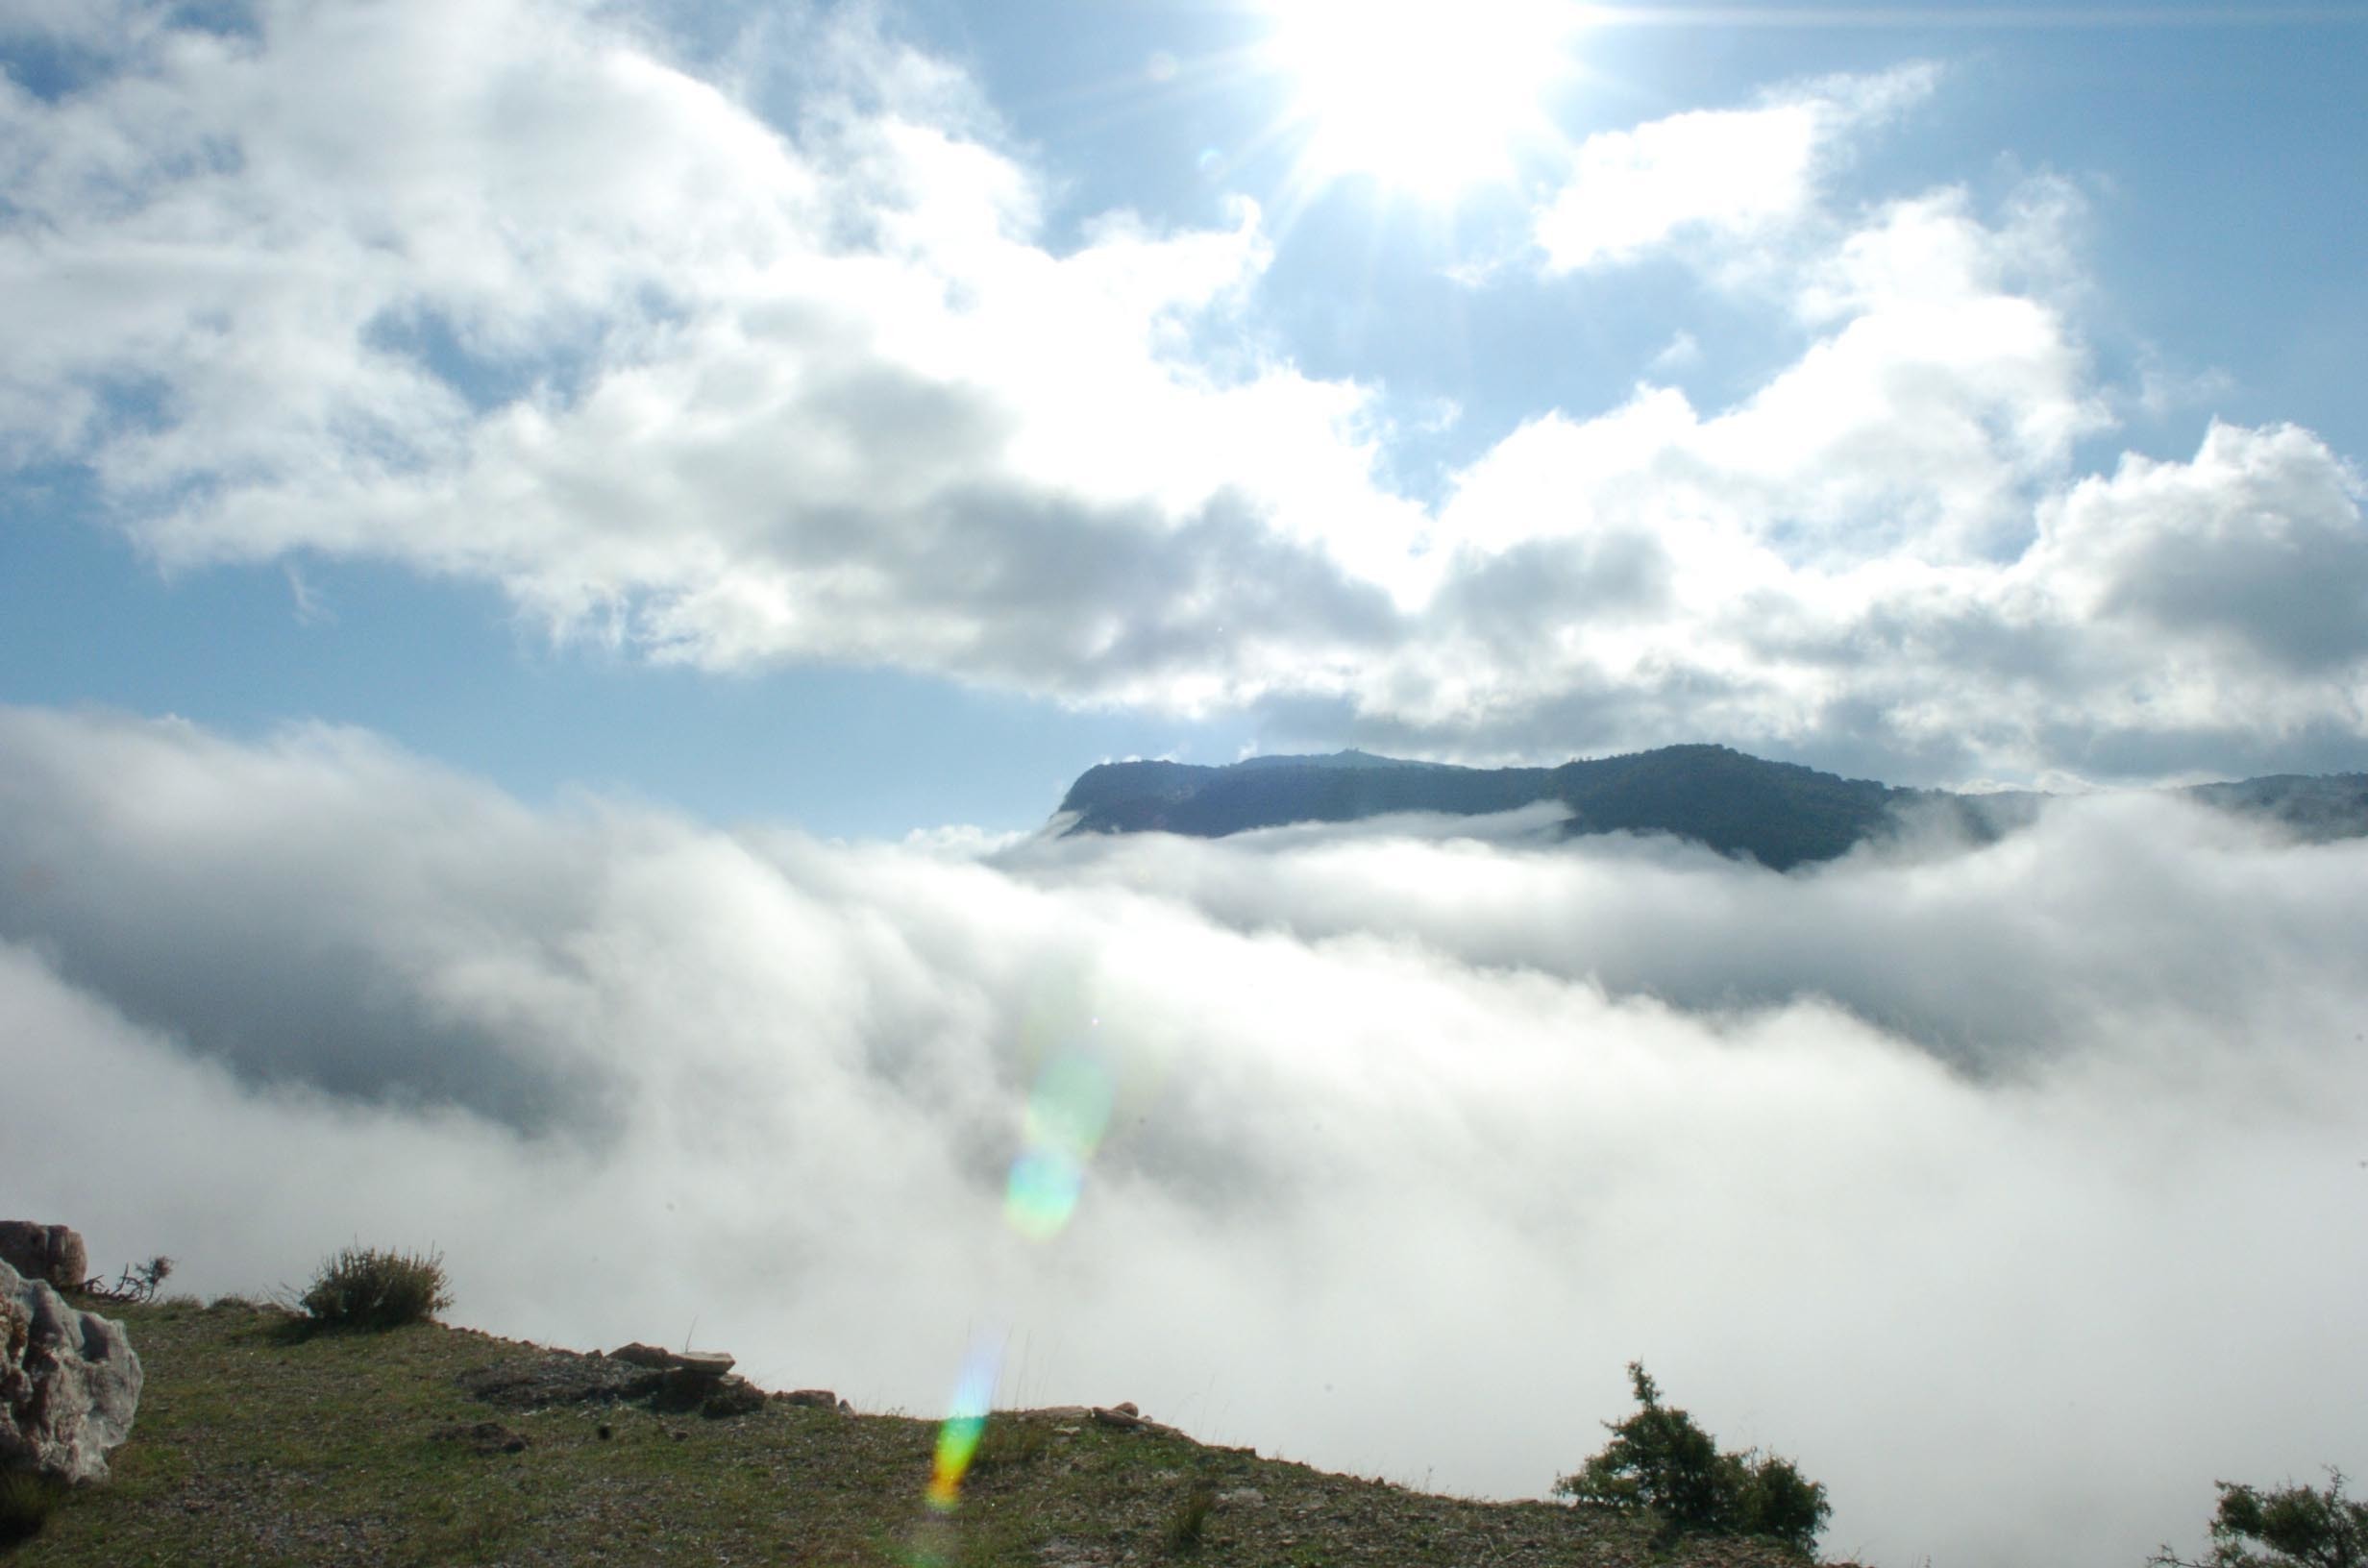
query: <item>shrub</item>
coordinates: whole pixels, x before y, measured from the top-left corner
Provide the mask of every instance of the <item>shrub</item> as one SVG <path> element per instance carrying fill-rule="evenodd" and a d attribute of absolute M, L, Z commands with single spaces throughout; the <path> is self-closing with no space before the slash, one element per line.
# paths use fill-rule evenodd
<path fill-rule="evenodd" d="M 2345 1498 L 2343 1474 L 2331 1468 L 2327 1488 L 2292 1485 L 2262 1491 L 2249 1485 L 2216 1482 L 2220 1499 L 2210 1529 L 2212 1555 L 2197 1563 L 2179 1558 L 2166 1546 L 2148 1561 L 2153 1568 L 2368 1568 L 2368 1502 Z"/>
<path fill-rule="evenodd" d="M 1806 1480 L 1790 1461 L 1751 1451 L 1723 1453 L 1684 1409 L 1662 1405 L 1658 1386 L 1639 1362 L 1627 1367 L 1640 1410 L 1620 1423 L 1605 1423 L 1614 1439 L 1576 1473 L 1557 1479 L 1553 1491 L 1579 1504 L 1650 1515 L 1667 1535 L 1686 1533 L 1748 1535 L 1768 1539 L 1805 1556 L 1813 1554 L 1816 1535 L 1831 1512 L 1822 1484 Z"/>
<path fill-rule="evenodd" d="M 317 1326 L 385 1330 L 430 1319 L 452 1303 L 440 1254 L 417 1255 L 349 1246 L 328 1260 L 297 1304 Z"/>

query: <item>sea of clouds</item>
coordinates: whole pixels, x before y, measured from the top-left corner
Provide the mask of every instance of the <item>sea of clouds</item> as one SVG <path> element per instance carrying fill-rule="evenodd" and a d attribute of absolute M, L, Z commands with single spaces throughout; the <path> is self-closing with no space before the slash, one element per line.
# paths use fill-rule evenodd
<path fill-rule="evenodd" d="M 2311 847 L 2159 798 L 2074 799 L 1988 848 L 1914 840 L 1786 876 L 1665 841 L 1549 843 L 1542 815 L 1179 840 L 830 842 L 756 825 L 728 829 L 595 796 L 532 806 L 355 730 L 308 726 L 248 742 L 165 720 L 0 709 L 0 1070 L 10 1088 L 0 1180 L 12 1212 L 76 1224 L 108 1267 L 161 1251 L 199 1295 L 297 1285 L 343 1243 L 440 1248 L 456 1284 L 454 1321 L 583 1348 L 642 1338 L 732 1350 L 769 1386 L 831 1385 L 867 1409 L 939 1413 L 972 1343 L 1000 1345 L 1002 1403 L 1135 1402 L 1202 1437 L 1444 1490 L 1533 1496 L 1600 1445 L 1638 1358 L 1726 1444 L 1771 1444 L 1832 1488 L 1827 1552 L 1885 1564 L 2136 1563 L 2160 1540 L 2195 1545 L 2218 1478 L 2272 1481 L 2368 1458 L 2361 1223 L 2368 1205 L 2368 842 Z M 1004 1190 L 1040 1073 L 1060 1059 L 1097 1063 L 1112 1098 L 1073 1219 L 1048 1241 L 1014 1229 Z"/>

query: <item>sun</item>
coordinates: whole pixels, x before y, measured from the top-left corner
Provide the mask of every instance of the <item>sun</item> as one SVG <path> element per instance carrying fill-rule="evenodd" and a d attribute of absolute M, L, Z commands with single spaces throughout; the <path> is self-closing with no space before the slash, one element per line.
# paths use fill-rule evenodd
<path fill-rule="evenodd" d="M 1360 174 L 1431 197 L 1448 197 L 1473 184 L 1511 178 L 1517 144 L 1546 128 L 1541 102 L 1547 86 L 1569 69 L 1568 45 L 1583 22 L 1584 9 L 1566 0 L 1269 0 L 1270 57 L 1296 84 L 1291 115 L 1304 127 L 1306 171 L 1320 179 Z"/>

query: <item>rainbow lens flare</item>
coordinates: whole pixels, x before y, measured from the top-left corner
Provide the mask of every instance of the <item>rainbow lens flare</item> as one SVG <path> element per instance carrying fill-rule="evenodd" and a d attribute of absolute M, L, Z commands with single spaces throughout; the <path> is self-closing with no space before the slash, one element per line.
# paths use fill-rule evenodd
<path fill-rule="evenodd" d="M 974 1458 L 987 1422 L 984 1414 L 951 1416 L 942 1425 L 936 1447 L 931 1479 L 925 1494 L 929 1507 L 938 1512 L 950 1512 L 958 1506 L 961 1483 Z"/>
<path fill-rule="evenodd" d="M 1113 1077 L 1098 1057 L 1069 1048 L 1052 1056 L 1041 1069 L 1030 1096 L 1024 1131 L 1024 1146 L 1013 1163 L 1007 1183 L 1005 1212 L 1011 1227 L 1029 1239 L 1043 1241 L 1061 1234 L 1073 1217 L 1083 1188 L 1086 1167 L 1108 1127 L 1114 1101 Z"/>
<path fill-rule="evenodd" d="M 1023 1239 L 1048 1242 L 1067 1229 L 1078 1207 L 1089 1164 L 1109 1128 L 1117 1093 L 1113 1070 L 1091 1043 L 1099 1021 L 1068 993 L 1049 998 L 1036 1009 L 1024 1034 L 1031 1056 L 1040 1062 L 1026 1106 L 1021 1145 L 1008 1173 L 1004 1207 L 1007 1223 Z M 955 1546 L 953 1515 L 960 1506 L 962 1488 L 985 1433 L 1000 1361 L 1000 1346 L 982 1337 L 970 1350 L 948 1415 L 938 1433 L 925 1498 L 929 1515 L 919 1523 L 901 1557 L 906 1568 L 948 1568 Z"/>
<path fill-rule="evenodd" d="M 984 1432 L 1000 1359 L 994 1346 L 983 1341 L 973 1348 L 958 1381 L 950 1415 L 941 1428 L 935 1450 L 931 1478 L 925 1495 L 928 1506 L 935 1513 L 951 1513 L 959 1505 L 961 1486 Z"/>

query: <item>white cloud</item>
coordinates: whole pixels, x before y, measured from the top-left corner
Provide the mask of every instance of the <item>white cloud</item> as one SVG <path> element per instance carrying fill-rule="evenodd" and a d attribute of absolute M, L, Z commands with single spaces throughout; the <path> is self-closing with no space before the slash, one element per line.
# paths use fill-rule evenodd
<path fill-rule="evenodd" d="M 0 286 L 22 307 L 0 380 L 0 451 L 89 463 L 115 520 L 167 565 L 349 555 L 494 584 L 549 626 L 714 670 L 795 659 L 902 667 L 1068 699 L 1347 717 L 1366 743 L 1530 760 L 1709 737 L 1913 781 L 2358 766 L 2368 663 L 2342 630 L 2360 527 L 2356 480 L 2307 433 L 2235 430 L 2214 441 L 2274 445 L 2282 477 L 2224 504 L 2233 469 L 2132 455 L 2112 478 L 2084 477 L 2083 447 L 2111 426 L 2080 325 L 2079 200 L 2062 181 L 2036 178 L 1993 208 L 1952 186 L 1846 206 L 1827 179 L 1854 137 L 1933 87 L 1928 67 L 1820 83 L 1599 145 L 1595 164 L 1667 177 L 1666 242 L 1715 272 L 1739 223 L 1796 354 L 1720 404 L 1647 381 L 1612 407 L 1541 409 L 1461 469 L 1431 509 L 1380 483 L 1390 431 L 1368 386 L 1307 376 L 1265 343 L 1258 293 L 1272 242 L 1255 210 L 1191 232 L 1105 213 L 1065 251 L 1045 238 L 1045 192 L 961 76 L 844 15 L 786 14 L 724 86 L 669 61 L 617 12 L 545 0 L 264 7 L 252 36 L 133 28 L 78 91 L 50 102 L 0 86 Z M 1726 227 L 1691 161 L 1731 138 L 1805 151 Z M 2262 606 L 2287 583 L 2314 620 L 2281 631 Z M 2255 576 L 2238 605 L 2231 551 Z"/>
<path fill-rule="evenodd" d="M 55 105 L 8 97 L 12 219 L 0 238 L 0 274 L 27 323 L 0 393 L 0 419 L 18 453 L 87 457 L 143 542 L 173 564 L 318 552 L 392 556 L 435 572 L 490 577 L 559 627 L 607 626 L 658 656 L 718 665 L 786 656 L 882 658 L 980 677 L 1215 695 L 1254 683 L 1274 617 L 1214 607 L 1245 579 L 1300 583 L 1337 605 L 1331 636 L 1353 649 L 1388 613 L 1379 566 L 1401 556 L 1419 514 L 1371 486 L 1362 391 L 1253 356 L 1223 372 L 1185 355 L 1196 330 L 1226 317 L 1266 258 L 1254 210 L 1224 231 L 1165 233 L 1114 214 L 1065 256 L 1043 247 L 1034 178 L 966 130 L 938 74 L 850 19 L 814 26 L 794 135 L 569 4 L 266 7 L 253 39 L 160 29 L 95 86 Z M 1288 608 L 1295 639 L 1327 621 L 1304 597 Z M 1018 622 L 1038 624 L 1035 649 L 1007 639 Z"/>
<path fill-rule="evenodd" d="M 1920 64 L 1873 76 L 1831 78 L 1775 92 L 1755 109 L 1687 111 L 1623 131 L 1591 135 L 1573 152 L 1570 177 L 1536 215 L 1533 236 L 1551 272 L 1628 262 L 1682 237 L 1739 241 L 1801 221 L 1813 212 L 1843 136 L 1899 112 L 1931 93 L 1937 72 Z"/>
<path fill-rule="evenodd" d="M 2084 480 L 2044 515 L 2042 538 L 2026 570 L 2063 601 L 2067 616 L 2112 626 L 2134 640 L 2172 634 L 2185 643 L 2188 656 L 2154 672 L 2149 684 L 2183 706 L 2206 711 L 2231 700 L 2276 700 L 2287 677 L 2346 684 L 2368 654 L 2368 529 L 2361 528 L 2359 478 L 2307 432 L 2292 428 L 2257 430 L 2214 424 L 2191 463 L 2162 463 L 2129 455 L 2112 477 Z M 2131 649 L 2134 668 L 2157 649 Z"/>
<path fill-rule="evenodd" d="M 935 1409 L 975 1325 L 1001 1324 L 1031 1349 L 1005 1392 L 1043 1403 L 1130 1398 L 1207 1437 L 1460 1489 L 1533 1494 L 1597 1444 L 1635 1356 L 1727 1440 L 1777 1444 L 1836 1492 L 1830 1549 L 1880 1564 L 2125 1560 L 2197 1532 L 2216 1476 L 2270 1478 L 2360 1458 L 2359 1254 L 2323 1244 L 2356 1216 L 2368 1133 L 2363 980 L 2351 937 L 2368 918 L 2368 845 L 2297 848 L 2159 803 L 2091 801 L 1962 858 L 1864 856 L 1791 878 L 1650 843 L 1537 848 L 1442 829 L 1033 845 L 983 865 L 960 853 L 736 833 L 596 800 L 538 813 L 353 732 L 312 729 L 244 747 L 181 724 L 16 711 L 0 722 L 0 1059 L 14 1108 L 0 1176 L 29 1212 L 81 1226 L 103 1261 L 168 1251 L 194 1290 L 268 1289 L 352 1238 L 445 1249 L 468 1323 L 583 1346 L 687 1330 L 777 1384 L 833 1384 L 870 1406 Z M 1002 1221 L 999 1190 L 1035 1067 L 1062 1044 L 1092 1050 L 1116 1077 L 1119 1109 L 1074 1225 L 1049 1248 L 1023 1243 Z"/>
<path fill-rule="evenodd" d="M 2356 474 L 2307 431 L 2213 426 L 2188 462 L 2128 458 L 2114 477 L 2086 479 L 2038 501 L 2035 537 L 2004 561 L 1945 557 L 1929 545 L 1856 560 L 1755 532 L 1751 498 L 1775 493 L 1764 476 L 1736 475 L 1705 460 L 1712 430 L 1674 391 L 1652 391 L 1614 418 L 1582 426 L 1548 421 L 1515 437 L 1470 475 L 1444 515 L 1541 520 L 1560 530 L 1479 554 L 1442 595 L 1439 635 L 1401 655 L 1411 665 L 1363 717 L 1364 745 L 1432 744 L 1475 756 L 1721 735 L 1742 746 L 1802 747 L 1828 767 L 1948 779 L 1979 776 L 1996 765 L 2023 774 L 2045 759 L 2095 778 L 2149 777 L 2205 767 L 2226 773 L 2355 769 L 2368 716 L 2368 651 L 2361 643 L 2368 551 Z"/>

